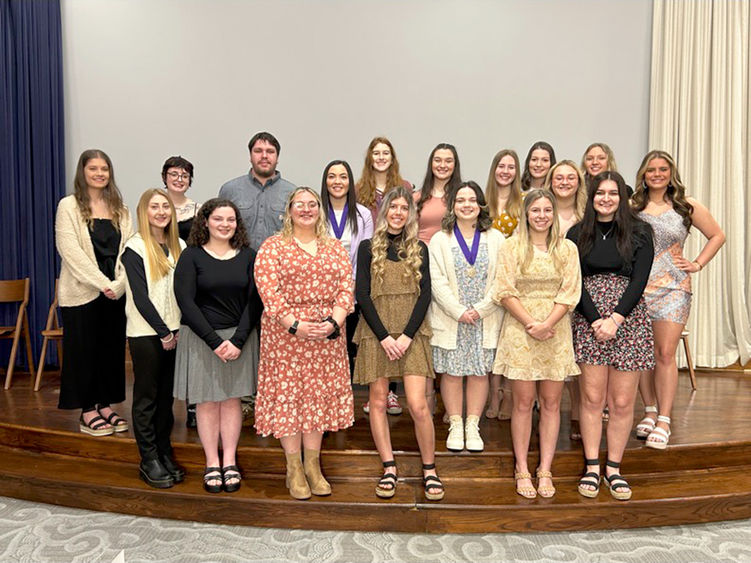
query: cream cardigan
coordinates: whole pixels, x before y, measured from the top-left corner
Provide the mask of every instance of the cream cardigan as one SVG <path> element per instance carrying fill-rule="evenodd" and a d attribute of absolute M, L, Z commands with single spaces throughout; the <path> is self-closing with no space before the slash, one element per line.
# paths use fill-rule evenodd
<path fill-rule="evenodd" d="M 458 318 L 469 308 L 460 303 L 453 255 L 451 250 L 453 243 L 453 236 L 443 231 L 439 231 L 432 237 L 429 246 L 432 299 L 428 314 L 433 332 L 431 345 L 450 350 L 457 349 Z M 504 309 L 493 302 L 491 298 L 491 290 L 495 277 L 499 251 L 505 240 L 504 236 L 496 230 L 491 228 L 481 234 L 481 242 L 486 242 L 488 247 L 489 265 L 484 299 L 472 305 L 483 321 L 483 349 L 497 349 L 504 312 Z"/>
<path fill-rule="evenodd" d="M 111 280 L 100 271 L 87 225 L 78 207 L 74 194 L 61 199 L 57 208 L 55 227 L 56 247 L 62 259 L 58 288 L 58 297 L 60 306 L 67 307 L 80 306 L 95 300 L 103 290 L 109 288 L 120 298 L 125 292 L 125 271 L 119 260 L 119 256 L 132 233 L 132 224 L 129 212 L 125 207 L 119 226 L 121 236 L 115 273 L 115 280 Z"/>

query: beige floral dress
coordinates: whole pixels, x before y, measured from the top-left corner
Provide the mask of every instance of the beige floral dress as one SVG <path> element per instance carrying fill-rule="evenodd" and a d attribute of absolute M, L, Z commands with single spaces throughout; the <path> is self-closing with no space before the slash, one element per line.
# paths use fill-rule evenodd
<path fill-rule="evenodd" d="M 565 305 L 569 310 L 554 327 L 554 336 L 548 340 L 540 341 L 527 334 L 524 326 L 509 313 L 505 316 L 492 373 L 504 375 L 510 379 L 529 381 L 547 380 L 562 381 L 568 376 L 581 374 L 574 357 L 571 319 L 571 312 L 579 302 L 581 290 L 581 274 L 577 248 L 573 242 L 565 239 L 561 241 L 560 255 L 561 259 L 560 272 L 556 270 L 552 255 L 535 248 L 533 258 L 526 271 L 522 272 L 517 250 L 524 242 L 517 235 L 510 238 L 500 251 L 493 295 L 494 301 L 500 304 L 502 299 L 517 296 L 528 313 L 539 321 L 543 321 L 551 312 L 555 304 Z"/>

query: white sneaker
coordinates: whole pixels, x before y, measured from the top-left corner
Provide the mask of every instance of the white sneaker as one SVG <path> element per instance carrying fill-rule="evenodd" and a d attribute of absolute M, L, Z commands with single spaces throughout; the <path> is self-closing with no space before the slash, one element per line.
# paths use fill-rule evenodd
<path fill-rule="evenodd" d="M 472 452 L 481 452 L 484 448 L 484 443 L 479 432 L 479 416 L 468 415 L 466 421 L 465 430 L 464 428 L 465 433 L 466 449 Z"/>
<path fill-rule="evenodd" d="M 393 391 L 389 391 L 387 398 L 387 407 L 386 412 L 390 415 L 398 415 L 402 414 L 403 410 L 399 402 L 398 397 Z"/>
<path fill-rule="evenodd" d="M 448 450 L 458 452 L 463 451 L 464 447 L 464 429 L 462 417 L 459 415 L 454 415 L 449 417 L 449 432 L 446 443 L 446 447 Z"/>

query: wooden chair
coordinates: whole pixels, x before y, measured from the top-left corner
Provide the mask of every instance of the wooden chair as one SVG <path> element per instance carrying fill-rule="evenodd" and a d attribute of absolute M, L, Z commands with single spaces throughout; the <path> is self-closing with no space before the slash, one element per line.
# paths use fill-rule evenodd
<path fill-rule="evenodd" d="M 681 340 L 683 344 L 686 357 L 689 374 L 692 388 L 693 391 L 697 390 L 695 370 L 694 367 L 691 354 L 688 340 L 689 332 L 684 330 L 681 335 Z"/>
<path fill-rule="evenodd" d="M 38 391 L 40 386 L 48 345 L 52 341 L 56 342 L 58 357 L 58 362 L 62 367 L 63 353 L 62 343 L 63 335 L 63 328 L 60 326 L 58 312 L 58 298 L 57 294 L 58 286 L 58 279 L 55 283 L 53 302 L 50 307 L 45 328 L 41 333 L 43 337 L 43 342 L 34 387 L 34 391 Z"/>
<path fill-rule="evenodd" d="M 28 277 L 20 280 L 10 280 L 0 281 L 0 303 L 20 303 L 14 326 L 0 326 L 0 339 L 13 339 L 4 388 L 9 389 L 11 385 L 20 338 L 23 334 L 27 353 L 28 368 L 31 374 L 35 371 L 33 360 L 27 311 L 30 291 L 30 281 Z"/>

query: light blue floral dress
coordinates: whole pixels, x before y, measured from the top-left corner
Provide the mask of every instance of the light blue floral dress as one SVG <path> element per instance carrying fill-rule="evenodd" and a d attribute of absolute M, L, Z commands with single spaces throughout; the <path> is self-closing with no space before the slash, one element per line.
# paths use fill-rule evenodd
<path fill-rule="evenodd" d="M 491 370 L 495 354 L 495 349 L 483 349 L 482 344 L 483 337 L 482 318 L 473 325 L 465 323 L 458 323 L 457 346 L 454 351 L 432 346 L 435 372 L 456 376 L 482 376 L 488 374 Z M 487 281 L 489 263 L 487 242 L 480 243 L 477 259 L 474 264 L 475 276 L 469 275 L 470 267 L 456 241 L 452 241 L 452 250 L 459 294 L 459 302 L 468 308 L 484 298 Z M 471 240 L 466 242 L 471 246 Z"/>

